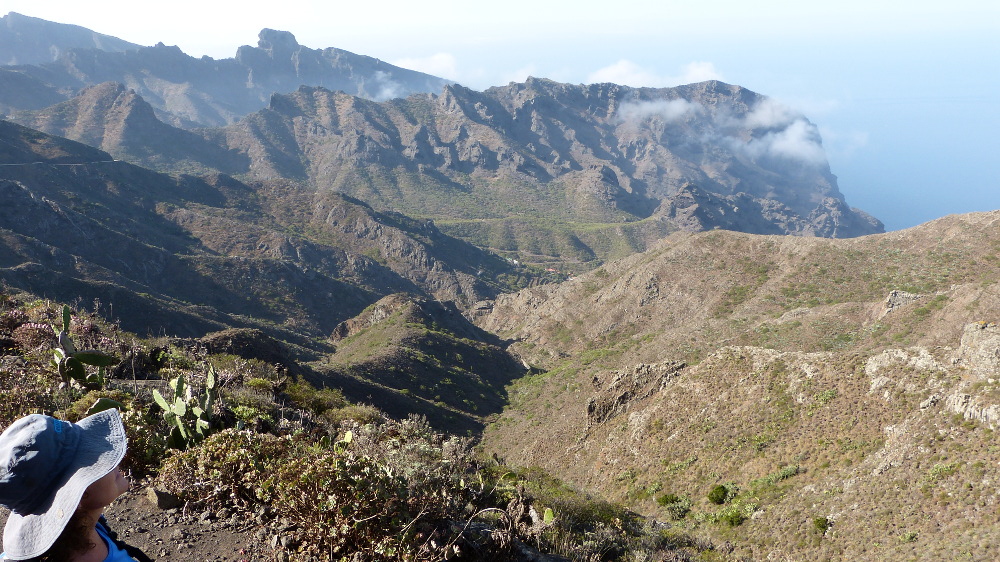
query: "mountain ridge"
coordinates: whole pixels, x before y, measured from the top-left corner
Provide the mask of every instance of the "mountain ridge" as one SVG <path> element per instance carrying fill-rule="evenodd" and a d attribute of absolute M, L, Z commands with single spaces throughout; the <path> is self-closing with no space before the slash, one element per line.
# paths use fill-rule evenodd
<path fill-rule="evenodd" d="M 59 54 L 53 60 L 7 66 L 2 70 L 8 79 L 68 100 L 85 88 L 106 82 L 118 82 L 137 92 L 152 106 L 162 121 L 185 128 L 226 125 L 264 106 L 273 92 L 292 91 L 303 84 L 312 84 L 350 92 L 359 96 L 383 99 L 424 91 L 435 91 L 450 81 L 422 73 L 398 67 L 377 59 L 334 48 L 314 49 L 299 45 L 292 33 L 265 28 L 259 33 L 257 46 L 244 45 L 238 48 L 235 57 L 225 59 L 197 58 L 185 54 L 177 47 L 158 43 L 153 46 L 126 45 L 120 49 L 84 48 L 74 43 L 50 47 Z M 33 18 L 7 19 L 9 33 L 0 37 L 0 52 L 27 49 L 20 27 Z M 30 99 L 6 97 L 7 111 L 40 109 L 38 102 Z M 46 22 L 56 29 L 63 25 Z"/>
<path fill-rule="evenodd" d="M 523 83 L 476 92 L 457 85 L 447 86 L 440 95 L 421 94 L 380 103 L 317 87 L 304 86 L 292 94 L 272 94 L 269 107 L 224 128 L 184 131 L 159 122 L 140 96 L 120 85 L 104 84 L 85 89 L 78 97 L 45 110 L 14 114 L 19 123 L 101 146 L 118 157 L 166 171 L 219 172 L 266 181 L 282 178 L 320 191 L 333 190 L 361 199 L 379 209 L 431 218 L 448 233 L 520 260 L 534 254 L 535 263 L 585 261 L 603 260 L 639 250 L 673 230 L 728 229 L 759 233 L 849 237 L 883 230 L 881 222 L 846 204 L 826 161 L 814 126 L 801 116 L 741 87 L 714 82 L 662 89 L 636 89 L 606 83 L 580 87 L 531 78 Z M 595 239 L 595 224 L 604 232 Z"/>

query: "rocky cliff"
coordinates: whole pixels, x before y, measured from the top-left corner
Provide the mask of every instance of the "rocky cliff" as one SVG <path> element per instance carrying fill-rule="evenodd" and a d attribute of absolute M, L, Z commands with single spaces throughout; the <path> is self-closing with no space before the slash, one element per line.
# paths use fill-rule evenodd
<path fill-rule="evenodd" d="M 320 189 L 336 189 L 356 196 L 376 206 L 450 219 L 455 232 L 482 239 L 496 221 L 525 216 L 577 223 L 612 223 L 633 232 L 655 222 L 666 223 L 665 229 L 701 230 L 719 228 L 758 233 L 778 233 L 847 238 L 882 231 L 881 222 L 846 204 L 830 171 L 815 127 L 800 115 L 744 88 L 714 82 L 664 89 L 636 89 L 606 83 L 580 87 L 533 79 L 479 93 L 453 84 L 437 95 L 419 95 L 380 104 L 318 88 L 303 88 L 293 94 L 274 96 L 269 108 L 225 129 L 229 147 L 249 156 L 253 176 L 298 178 Z"/>

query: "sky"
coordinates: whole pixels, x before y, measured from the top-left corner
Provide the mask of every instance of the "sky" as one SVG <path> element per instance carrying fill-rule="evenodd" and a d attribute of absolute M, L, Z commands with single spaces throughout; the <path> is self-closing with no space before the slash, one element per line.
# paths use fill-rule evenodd
<path fill-rule="evenodd" d="M 0 15 L 12 11 L 57 22 L 74 24 L 139 44 L 178 45 L 187 55 L 229 59 L 241 44 L 255 45 L 263 27 L 293 32 L 300 44 L 312 48 L 335 47 L 447 78 L 478 90 L 535 76 L 570 83 L 612 82 L 634 86 L 665 87 L 711 79 L 741 85 L 797 110 L 819 127 L 830 166 L 848 203 L 881 219 L 889 231 L 909 227 L 949 214 L 1000 209 L 1000 4 L 997 0 L 840 0 L 833 2 L 774 0 L 634 0 L 598 1 L 507 0 L 487 3 L 453 0 L 389 1 L 293 0 L 231 3 L 179 0 L 149 6 L 133 0 L 0 0 Z"/>

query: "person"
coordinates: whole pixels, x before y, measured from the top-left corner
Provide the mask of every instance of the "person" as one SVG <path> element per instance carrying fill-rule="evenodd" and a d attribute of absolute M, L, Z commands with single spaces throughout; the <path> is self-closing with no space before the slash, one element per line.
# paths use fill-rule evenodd
<path fill-rule="evenodd" d="M 103 515 L 104 509 L 129 489 L 130 483 L 120 468 L 127 446 L 125 430 L 117 409 L 107 409 L 73 423 L 40 414 L 29 415 L 14 422 L 0 435 L 0 505 L 11 510 L 4 529 L 2 560 L 78 562 L 152 562 L 144 553 L 122 544 L 108 527 Z"/>

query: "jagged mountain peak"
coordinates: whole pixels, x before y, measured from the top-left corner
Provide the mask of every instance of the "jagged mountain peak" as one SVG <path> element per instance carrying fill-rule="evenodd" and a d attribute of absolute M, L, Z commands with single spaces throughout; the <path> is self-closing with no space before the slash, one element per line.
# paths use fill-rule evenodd
<path fill-rule="evenodd" d="M 291 32 L 264 28 L 259 33 L 258 47 L 269 52 L 276 57 L 289 55 L 296 51 L 300 46 L 295 37 Z"/>

